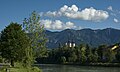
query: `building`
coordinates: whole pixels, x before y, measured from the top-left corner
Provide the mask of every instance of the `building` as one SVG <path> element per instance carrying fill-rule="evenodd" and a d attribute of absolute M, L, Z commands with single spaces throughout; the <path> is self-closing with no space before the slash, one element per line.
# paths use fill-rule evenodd
<path fill-rule="evenodd" d="M 74 41 L 72 40 L 71 42 L 70 40 L 66 42 L 65 45 L 65 46 L 70 47 L 75 47 L 76 45 Z"/>

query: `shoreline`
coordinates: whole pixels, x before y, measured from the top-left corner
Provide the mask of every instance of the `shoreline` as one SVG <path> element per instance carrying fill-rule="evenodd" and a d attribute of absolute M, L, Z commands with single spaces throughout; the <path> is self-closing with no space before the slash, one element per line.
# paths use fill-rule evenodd
<path fill-rule="evenodd" d="M 62 64 L 54 63 L 37 63 L 33 65 L 45 64 L 49 64 L 58 65 L 69 65 L 82 66 L 90 66 L 103 67 L 120 67 L 120 63 L 93 63 L 85 64 L 73 63 L 66 63 Z"/>
<path fill-rule="evenodd" d="M 72 64 L 69 63 L 65 64 L 62 65 L 71 65 L 84 66 L 91 66 L 104 67 L 120 67 L 120 63 L 95 63 L 83 64 Z"/>

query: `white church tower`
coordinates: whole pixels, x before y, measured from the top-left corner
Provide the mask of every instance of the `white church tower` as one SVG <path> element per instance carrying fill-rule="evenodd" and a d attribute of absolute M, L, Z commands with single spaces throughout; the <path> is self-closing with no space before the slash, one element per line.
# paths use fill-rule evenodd
<path fill-rule="evenodd" d="M 72 48 L 70 47 L 75 47 L 76 45 L 74 41 L 72 40 L 71 42 L 70 40 L 64 44 L 67 45 L 65 46 Z"/>

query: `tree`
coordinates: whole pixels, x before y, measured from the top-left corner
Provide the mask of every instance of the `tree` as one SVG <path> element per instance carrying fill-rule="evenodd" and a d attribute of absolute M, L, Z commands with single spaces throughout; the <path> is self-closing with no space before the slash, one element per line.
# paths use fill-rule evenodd
<path fill-rule="evenodd" d="M 34 11 L 33 11 L 29 18 L 27 19 L 26 17 L 23 22 L 23 26 L 24 30 L 28 33 L 29 33 L 33 34 L 30 36 L 32 47 L 33 48 L 35 57 L 42 57 L 46 52 L 46 47 L 45 46 L 47 39 L 45 37 L 45 33 L 44 35 L 45 29 L 44 31 L 44 26 L 40 24 L 40 18 L 39 14 Z"/>
<path fill-rule="evenodd" d="M 85 55 L 86 55 L 87 58 L 89 54 L 90 56 L 91 50 L 91 49 L 87 43 L 86 47 L 86 51 L 85 49 L 86 53 Z"/>
<path fill-rule="evenodd" d="M 85 49 L 86 53 L 85 54 L 87 58 L 87 62 L 91 62 L 93 58 L 92 59 L 93 55 L 91 49 L 88 45 L 87 43 L 86 47 L 86 51 Z"/>
<path fill-rule="evenodd" d="M 97 49 L 94 49 L 93 56 L 93 62 L 97 62 L 98 60 L 98 56 Z"/>
<path fill-rule="evenodd" d="M 86 50 L 85 52 L 86 49 L 84 45 L 82 45 L 81 44 L 80 49 L 79 53 L 80 51 L 79 61 L 82 65 L 83 64 L 86 62 L 87 58 L 85 54 L 86 54 Z"/>
<path fill-rule="evenodd" d="M 98 59 L 99 61 L 103 61 L 104 57 L 105 52 L 104 54 L 105 51 L 105 47 L 106 48 L 108 47 L 105 45 L 100 45 L 97 50 L 98 55 Z"/>
<path fill-rule="evenodd" d="M 81 52 L 81 54 L 80 63 L 83 64 L 85 63 L 87 59 L 84 53 L 85 52 Z"/>
<path fill-rule="evenodd" d="M 64 63 L 63 64 L 66 62 L 66 57 L 65 56 L 61 56 L 59 59 L 60 63 Z"/>
<path fill-rule="evenodd" d="M 104 57 L 105 55 L 105 60 L 103 61 L 108 62 L 112 62 L 114 58 L 114 53 L 111 49 L 107 49 L 109 50 L 106 50 L 105 54 Z"/>
<path fill-rule="evenodd" d="M 69 58 L 68 56 L 68 61 L 71 62 L 75 62 L 77 59 L 77 54 L 76 56 L 75 52 L 71 52 Z"/>
<path fill-rule="evenodd" d="M 14 62 L 21 61 L 19 62 L 23 62 L 25 59 L 25 58 L 29 57 L 27 55 L 29 54 L 30 57 L 31 51 L 29 50 L 30 48 L 30 41 L 28 37 L 24 31 L 22 29 L 21 25 L 20 25 L 16 23 L 10 23 L 10 25 L 5 28 L 1 33 L 0 41 L 1 47 L 1 53 L 2 57 L 10 61 L 11 62 L 11 66 L 14 66 Z"/>
<path fill-rule="evenodd" d="M 118 50 L 116 55 L 115 56 L 117 61 L 120 62 L 120 50 Z"/>

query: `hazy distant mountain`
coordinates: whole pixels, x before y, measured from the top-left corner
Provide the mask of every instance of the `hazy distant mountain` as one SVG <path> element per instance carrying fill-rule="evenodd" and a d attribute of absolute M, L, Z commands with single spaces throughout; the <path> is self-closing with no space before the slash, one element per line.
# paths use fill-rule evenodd
<path fill-rule="evenodd" d="M 92 46 L 97 46 L 103 44 L 109 44 L 107 45 L 113 44 L 119 42 L 120 42 L 120 30 L 111 28 L 107 28 L 105 29 L 101 29 L 103 30 L 97 29 L 99 30 L 86 29 L 78 30 L 68 29 L 58 32 L 56 32 L 46 31 L 46 35 L 48 39 L 47 47 L 50 48 L 56 48 L 60 45 L 59 44 L 63 45 L 69 40 L 73 41 L 72 40 L 78 45 L 82 43 L 84 43 L 88 44 Z"/>

